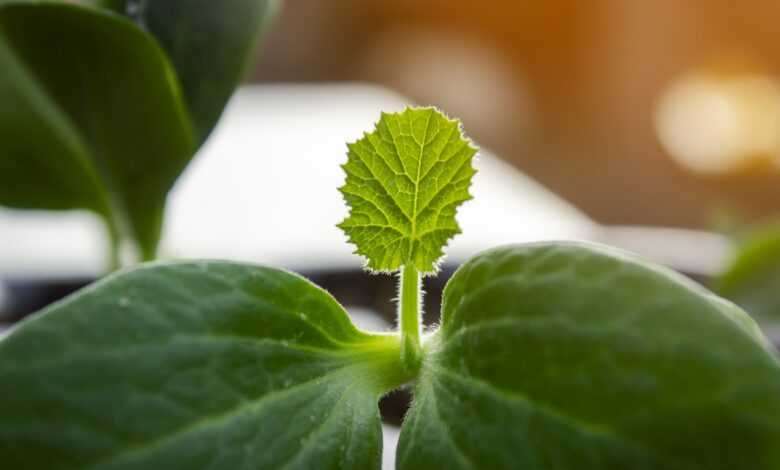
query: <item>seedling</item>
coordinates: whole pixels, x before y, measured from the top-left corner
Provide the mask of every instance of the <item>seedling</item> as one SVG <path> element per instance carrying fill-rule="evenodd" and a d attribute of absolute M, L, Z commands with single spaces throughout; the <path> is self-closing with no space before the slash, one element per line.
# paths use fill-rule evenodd
<path fill-rule="evenodd" d="M 351 212 L 341 225 L 371 271 L 399 272 L 399 330 L 388 334 L 359 331 L 333 297 L 299 276 L 276 268 L 215 261 L 149 264 L 111 276 L 20 323 L 0 344 L 0 463 L 9 468 L 231 468 L 369 469 L 379 467 L 382 445 L 378 398 L 397 387 L 411 387 L 414 399 L 403 425 L 397 455 L 398 469 L 775 469 L 780 467 L 780 368 L 777 357 L 753 322 L 739 308 L 669 270 L 606 247 L 568 242 L 505 246 L 479 254 L 461 266 L 445 287 L 440 327 L 425 333 L 420 331 L 420 275 L 434 275 L 446 242 L 459 231 L 455 211 L 469 196 L 474 148 L 462 135 L 458 124 L 430 107 L 382 115 L 374 131 L 350 146 L 343 193 Z"/>

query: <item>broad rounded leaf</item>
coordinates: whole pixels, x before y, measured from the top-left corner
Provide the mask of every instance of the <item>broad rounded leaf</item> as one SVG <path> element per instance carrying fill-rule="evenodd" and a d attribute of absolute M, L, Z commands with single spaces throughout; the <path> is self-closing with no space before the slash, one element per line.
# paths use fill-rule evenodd
<path fill-rule="evenodd" d="M 301 277 L 280 270 L 220 262 L 149 265 L 110 277 L 44 310 L 12 331 L 0 344 L 0 460 L 3 468 L 47 469 L 92 468 L 100 469 L 295 468 L 378 469 L 381 455 L 381 430 L 377 405 L 378 396 L 408 379 L 400 374 L 398 339 L 393 336 L 371 335 L 358 331 L 332 297 Z"/>
<path fill-rule="evenodd" d="M 350 210 L 349 216 L 339 225 L 356 247 L 356 253 L 365 257 L 369 268 L 378 271 L 395 271 L 403 265 L 413 267 L 423 273 L 433 273 L 447 243 L 460 230 L 455 218 L 457 207 L 471 198 L 468 191 L 474 171 L 472 160 L 477 151 L 461 133 L 459 122 L 448 118 L 433 108 L 415 108 L 392 114 L 383 113 L 374 131 L 356 142 L 348 145 L 348 161 L 343 167 L 347 175 L 346 182 L 340 189 Z"/>
<path fill-rule="evenodd" d="M 128 16 L 157 39 L 168 55 L 181 82 L 185 100 L 192 117 L 198 140 L 202 143 L 213 129 L 233 91 L 239 84 L 252 58 L 254 49 L 277 2 L 272 0 L 97 0 L 100 4 Z"/>
<path fill-rule="evenodd" d="M 741 241 L 736 257 L 717 281 L 715 291 L 739 305 L 761 324 L 768 327 L 780 327 L 780 224 L 776 223 L 753 231 Z"/>
<path fill-rule="evenodd" d="M 178 83 L 165 55 L 153 38 L 129 21 L 111 13 L 64 3 L 11 3 L 0 6 L 0 66 L 6 75 L 0 81 L 0 97 L 4 97 L 0 120 L 3 138 L 0 142 L 0 185 L 12 188 L 0 191 L 0 204 L 22 207 L 60 208 L 81 207 L 98 210 L 111 219 L 114 224 L 137 241 L 143 258 L 153 257 L 159 239 L 166 194 L 191 157 L 194 149 L 191 126 L 180 97 Z M 47 188 L 48 182 L 62 179 L 55 187 Z M 112 208 L 103 210 L 109 199 Z"/>
<path fill-rule="evenodd" d="M 398 460 L 400 469 L 458 468 L 525 469 L 638 469 L 767 470 L 780 468 L 780 365 L 749 317 L 733 305 L 668 270 L 639 261 L 618 251 L 584 244 L 550 243 L 500 248 L 478 256 L 459 269 L 446 287 L 441 329 L 425 344 L 425 356 L 413 406 L 402 429 Z"/>

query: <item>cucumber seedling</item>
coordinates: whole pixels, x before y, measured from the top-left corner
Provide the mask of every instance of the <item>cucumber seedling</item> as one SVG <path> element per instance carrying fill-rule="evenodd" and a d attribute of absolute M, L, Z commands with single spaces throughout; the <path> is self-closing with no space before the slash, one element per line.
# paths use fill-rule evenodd
<path fill-rule="evenodd" d="M 399 272 L 399 329 L 390 333 L 368 333 L 355 328 L 344 309 L 329 294 L 296 274 L 274 268 L 218 261 L 153 263 L 115 274 L 44 310 L 18 325 L 0 344 L 0 462 L 6 468 L 183 469 L 197 468 L 254 469 L 369 469 L 381 466 L 382 441 L 377 399 L 397 387 L 410 386 L 414 399 L 402 427 L 397 454 L 398 469 L 719 469 L 772 470 L 780 468 L 780 369 L 776 355 L 750 318 L 737 307 L 671 271 L 610 248 L 575 242 L 540 243 L 499 247 L 475 256 L 458 269 L 445 288 L 439 328 L 423 334 L 420 327 L 420 276 L 434 274 L 446 242 L 460 231 L 455 217 L 458 206 L 468 199 L 476 149 L 463 137 L 459 124 L 430 107 L 382 115 L 375 130 L 349 146 L 345 184 L 341 189 L 351 212 L 340 225 L 372 271 Z"/>

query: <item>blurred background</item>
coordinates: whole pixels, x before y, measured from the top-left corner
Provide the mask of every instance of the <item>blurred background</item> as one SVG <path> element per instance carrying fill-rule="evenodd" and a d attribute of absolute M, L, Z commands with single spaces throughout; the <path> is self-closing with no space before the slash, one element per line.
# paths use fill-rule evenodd
<path fill-rule="evenodd" d="M 251 80 L 255 82 L 309 82 L 362 81 L 384 85 L 422 104 L 433 104 L 460 118 L 473 138 L 601 223 L 711 228 L 722 213 L 746 222 L 771 217 L 778 209 L 777 190 L 780 178 L 780 43 L 777 39 L 780 3 L 773 0 L 698 0 L 680 1 L 599 0 L 588 2 L 569 0 L 472 2 L 447 0 L 286 0 L 263 48 Z"/>
<path fill-rule="evenodd" d="M 780 42 L 776 38 L 780 4 L 772 0 L 748 0 L 737 5 L 725 0 L 596 0 L 589 2 L 570 0 L 472 2 L 449 0 L 284 0 L 262 42 L 244 86 L 236 92 L 214 132 L 179 179 L 169 198 L 160 253 L 163 258 L 220 258 L 280 265 L 305 273 L 331 290 L 366 294 L 353 304 L 382 306 L 389 324 L 394 316 L 389 291 L 352 288 L 360 273 L 362 264 L 335 225 L 347 212 L 336 189 L 343 181 L 344 142 L 354 141 L 376 121 L 380 111 L 398 111 L 408 104 L 433 105 L 462 120 L 466 132 L 482 148 L 473 189 L 475 197 L 457 215 L 463 231 L 450 245 L 440 284 L 459 263 L 483 249 L 505 243 L 557 239 L 582 239 L 615 245 L 671 267 L 709 285 L 732 261 L 737 243 L 729 236 L 775 218 L 780 205 L 776 196 L 780 182 Z M 0 209 L 0 281 L 0 318 L 17 318 L 106 272 L 107 241 L 100 220 L 86 211 L 55 212 Z M 63 288 L 37 302 L 14 306 L 8 292 L 42 278 L 66 281 Z M 337 273 L 332 283 L 320 275 L 325 272 Z M 430 295 L 432 312 L 437 313 L 436 295 Z M 780 257 L 780 243 L 769 264 Z"/>

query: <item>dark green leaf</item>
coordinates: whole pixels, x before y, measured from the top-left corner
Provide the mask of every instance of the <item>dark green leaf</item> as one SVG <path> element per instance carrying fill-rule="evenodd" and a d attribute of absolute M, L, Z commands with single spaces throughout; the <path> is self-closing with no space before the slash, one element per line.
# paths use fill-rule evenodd
<path fill-rule="evenodd" d="M 88 151 L 80 137 L 68 118 L 46 95 L 28 69 L 19 62 L 5 41 L 0 41 L 0 124 L 0 203 L 11 207 L 35 209 L 39 208 L 60 209 L 87 208 L 109 217 L 108 199 Z"/>
<path fill-rule="evenodd" d="M 186 469 L 197 468 L 299 468 L 378 469 L 381 453 L 381 431 L 376 399 L 384 392 L 408 380 L 400 373 L 398 339 L 394 336 L 371 335 L 358 331 L 332 297 L 304 279 L 281 270 L 218 262 L 155 264 L 113 276 L 37 314 L 0 341 L 0 458 L 3 468 L 47 469 L 90 468 Z"/>
<path fill-rule="evenodd" d="M 780 224 L 772 224 L 756 230 L 748 235 L 741 241 L 736 258 L 718 280 L 716 284 L 716 291 L 722 295 L 738 304 L 760 323 L 767 326 L 780 326 Z"/>
<path fill-rule="evenodd" d="M 400 469 L 450 468 L 595 469 L 770 470 L 780 468 L 780 365 L 751 320 L 740 309 L 673 273 L 605 248 L 578 244 L 556 243 L 500 248 L 478 256 L 460 268 L 446 287 L 441 330 L 425 344 L 425 356 L 413 406 L 402 431 L 398 460 Z"/>
<path fill-rule="evenodd" d="M 0 203 L 22 207 L 62 208 L 80 206 L 94 209 L 102 204 L 93 200 L 101 193 L 111 193 L 112 219 L 137 241 L 144 258 L 153 257 L 159 238 L 166 194 L 191 157 L 194 149 L 189 121 L 179 97 L 178 85 L 165 56 L 152 37 L 140 30 L 131 22 L 109 13 L 68 4 L 7 4 L 0 8 L 0 68 L 13 71 L 0 80 L 0 95 L 15 105 L 0 112 L 0 127 L 7 138 L 0 141 L 1 165 L 13 171 L 0 173 L 0 186 L 20 187 L 19 180 L 34 185 L 0 194 Z M 46 188 L 47 182 L 67 177 L 54 188 Z M 99 190 L 93 174 L 98 172 L 104 191 Z"/>
<path fill-rule="evenodd" d="M 155 36 L 169 56 L 181 82 L 184 94 L 199 141 L 204 141 L 215 125 L 233 91 L 238 85 L 251 60 L 256 43 L 276 4 L 273 0 L 98 0 L 106 7 L 127 15 Z"/>

